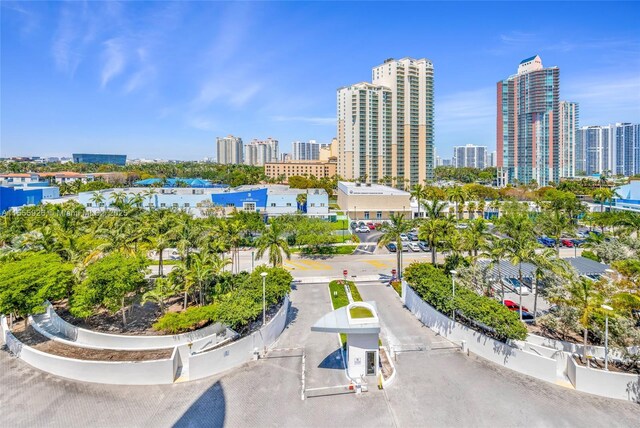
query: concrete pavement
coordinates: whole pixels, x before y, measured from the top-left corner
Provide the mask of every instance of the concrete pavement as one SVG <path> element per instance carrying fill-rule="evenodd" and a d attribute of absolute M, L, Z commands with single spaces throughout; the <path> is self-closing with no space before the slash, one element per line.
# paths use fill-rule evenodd
<path fill-rule="evenodd" d="M 215 377 L 193 382 L 172 385 L 139 387 L 102 385 L 69 381 L 39 372 L 4 351 L 0 351 L 0 422 L 5 426 L 23 427 L 46 426 L 70 428 L 91 425 L 97 427 L 220 427 L 282 426 L 287 427 L 358 425 L 377 427 L 450 426 L 603 426 L 640 427 L 640 405 L 599 398 L 535 380 L 451 349 L 441 349 L 446 341 L 421 324 L 401 303 L 392 289 L 376 282 L 357 284 L 363 299 L 376 301 L 383 326 L 383 341 L 399 351 L 396 361 L 397 377 L 391 386 L 383 392 L 374 388 L 362 395 L 334 395 L 301 400 L 302 378 L 302 347 L 305 351 L 307 388 L 345 382 L 344 373 L 331 355 L 338 347 L 337 334 L 310 333 L 310 326 L 330 308 L 327 283 L 297 284 L 291 294 L 292 304 L 291 321 L 268 358 L 253 362 Z"/>

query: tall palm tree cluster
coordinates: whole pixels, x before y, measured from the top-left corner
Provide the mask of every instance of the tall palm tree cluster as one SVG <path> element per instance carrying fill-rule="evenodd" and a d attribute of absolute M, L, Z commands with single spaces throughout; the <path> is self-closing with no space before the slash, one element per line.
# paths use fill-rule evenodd
<path fill-rule="evenodd" d="M 85 280 L 88 267 L 107 255 L 113 253 L 120 253 L 128 257 L 157 258 L 158 274 L 151 288 L 142 291 L 142 302 L 155 301 L 164 312 L 166 301 L 181 292 L 185 309 L 190 302 L 200 305 L 206 304 L 215 294 L 225 293 L 228 281 L 216 281 L 217 277 L 228 269 L 229 273 L 239 273 L 239 248 L 249 243 L 251 235 L 262 230 L 263 224 L 258 214 L 238 213 L 228 218 L 213 217 L 198 219 L 183 212 L 168 210 L 145 210 L 141 207 L 149 194 L 128 195 L 116 191 L 112 205 L 118 208 L 89 213 L 82 205 L 72 202 L 23 208 L 20 213 L 8 212 L 0 218 L 0 261 L 16 260 L 37 252 L 53 253 L 58 255 L 64 263 L 73 263 L 74 282 L 79 285 Z M 172 255 L 174 268 L 169 275 L 165 275 L 166 251 L 174 247 L 177 254 Z M 94 198 L 99 205 L 102 194 L 96 192 Z"/>

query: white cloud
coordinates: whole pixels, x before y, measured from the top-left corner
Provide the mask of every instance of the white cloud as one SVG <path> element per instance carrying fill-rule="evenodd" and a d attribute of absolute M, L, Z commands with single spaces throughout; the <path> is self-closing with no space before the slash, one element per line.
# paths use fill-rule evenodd
<path fill-rule="evenodd" d="M 578 102 L 580 106 L 580 119 L 581 125 L 591 125 L 625 121 L 640 121 L 640 76 L 636 73 L 629 75 L 622 75 L 609 72 L 595 72 L 585 77 L 567 80 L 562 89 L 562 98 Z"/>
<path fill-rule="evenodd" d="M 104 62 L 101 74 L 101 82 L 102 88 L 106 86 L 110 80 L 122 73 L 126 65 L 125 50 L 122 39 L 112 38 L 103 43 L 104 47 L 103 56 L 104 58 Z"/>

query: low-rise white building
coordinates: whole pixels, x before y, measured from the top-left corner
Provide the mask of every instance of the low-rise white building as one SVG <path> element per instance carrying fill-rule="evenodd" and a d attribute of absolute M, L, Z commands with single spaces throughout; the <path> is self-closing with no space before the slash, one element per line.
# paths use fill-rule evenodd
<path fill-rule="evenodd" d="M 394 214 L 403 213 L 409 220 L 412 216 L 411 200 L 410 193 L 392 187 L 370 183 L 348 182 L 342 181 L 338 183 L 338 195 L 337 202 L 341 210 L 346 211 L 348 216 L 352 219 L 363 220 L 385 220 L 390 218 Z"/>

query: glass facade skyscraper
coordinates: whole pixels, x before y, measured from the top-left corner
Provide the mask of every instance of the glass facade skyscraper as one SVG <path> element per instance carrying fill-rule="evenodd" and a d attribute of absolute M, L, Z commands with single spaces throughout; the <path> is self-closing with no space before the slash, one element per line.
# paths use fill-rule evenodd
<path fill-rule="evenodd" d="M 544 68 L 538 55 L 521 61 L 517 74 L 497 83 L 497 145 L 498 157 L 497 164 L 503 181 L 510 182 L 530 183 L 535 180 L 538 184 L 545 185 L 551 181 L 558 182 L 561 175 L 560 160 L 560 132 L 559 83 L 560 71 L 558 67 Z"/>

